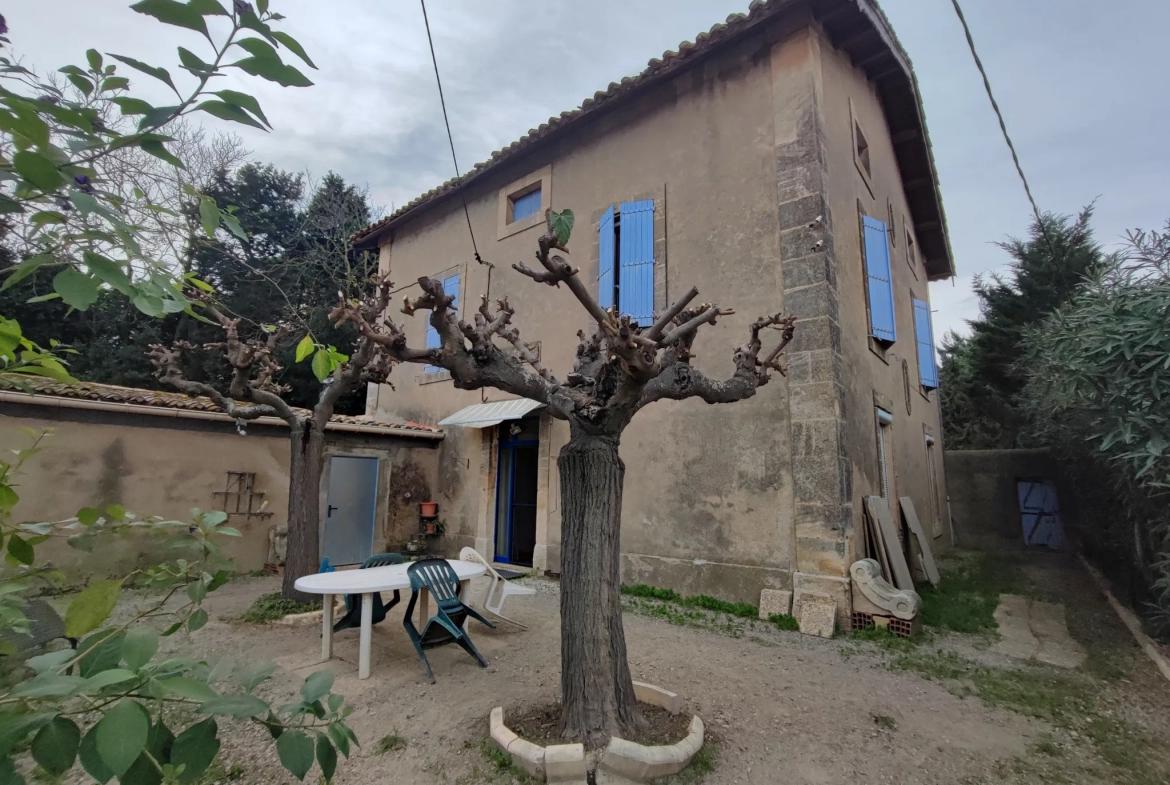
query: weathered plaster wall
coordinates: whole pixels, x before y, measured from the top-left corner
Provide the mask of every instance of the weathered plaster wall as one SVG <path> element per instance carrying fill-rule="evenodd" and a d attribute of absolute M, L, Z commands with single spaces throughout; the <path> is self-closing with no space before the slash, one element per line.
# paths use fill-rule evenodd
<path fill-rule="evenodd" d="M 16 520 L 62 520 L 74 516 L 81 507 L 119 504 L 140 516 L 187 519 L 192 508 L 223 509 L 222 498 L 214 494 L 225 489 L 228 471 L 255 472 L 255 491 L 264 493 L 270 517 L 232 515 L 230 524 L 242 532 L 240 539 L 223 538 L 222 544 L 239 571 L 262 568 L 267 556 L 269 527 L 285 521 L 288 501 L 289 440 L 285 428 L 253 426 L 243 438 L 229 424 L 29 405 L 2 404 L 0 410 L 0 445 L 13 448 L 27 444 L 30 437 L 23 429 L 51 430 L 41 452 L 29 459 L 16 479 L 21 500 L 13 512 Z M 435 485 L 438 452 L 436 443 L 335 432 L 328 437 L 322 489 L 328 488 L 329 454 L 376 456 L 382 460 L 378 495 L 375 549 L 396 534 L 403 520 L 413 515 L 417 525 L 418 496 L 405 500 L 394 480 L 399 470 L 423 479 L 410 487 Z M 120 575 L 160 554 L 158 543 L 147 538 L 127 536 L 109 540 L 88 556 L 61 543 L 43 543 L 38 553 L 68 570 L 71 577 Z"/>
<path fill-rule="evenodd" d="M 696 284 L 703 299 L 737 308 L 737 315 L 701 332 L 695 347 L 698 367 L 715 376 L 731 375 L 733 349 L 744 342 L 751 319 L 785 307 L 779 262 L 770 42 L 762 36 L 746 42 L 603 118 L 582 132 L 532 156 L 466 197 L 481 254 L 495 265 L 490 269 L 473 263 L 461 203 L 443 205 L 397 231 L 381 257 L 400 287 L 424 275 L 444 276 L 460 272 L 463 309 L 477 306 L 480 295 L 509 296 L 523 339 L 541 341 L 542 362 L 561 375 L 571 366 L 577 330 L 588 327 L 588 318 L 567 290 L 539 287 L 509 268 L 511 263 L 532 257 L 539 227 L 495 240 L 499 188 L 541 167 L 551 166 L 551 207 L 573 209 L 579 221 L 570 247 L 583 279 L 597 286 L 596 218 L 608 204 L 649 197 L 656 201 L 656 253 L 660 304 Z M 792 454 L 787 382 L 780 377 L 746 402 L 716 408 L 697 401 L 660 403 L 641 412 L 625 434 L 620 452 L 627 466 L 622 543 L 625 579 L 756 602 L 760 588 L 789 586 L 793 547 Z M 473 430 L 449 429 L 441 461 L 439 496 L 463 537 L 490 551 L 494 527 L 494 447 Z M 412 367 L 395 371 L 395 390 L 378 390 L 376 412 L 432 423 L 466 405 L 503 398 L 498 391 L 458 392 L 448 380 L 434 382 Z M 537 568 L 559 569 L 559 495 L 555 458 L 568 436 L 567 425 L 556 420 L 542 426 L 550 446 L 539 455 L 547 482 L 540 482 Z M 423 344 L 426 324 L 420 314 L 406 326 L 411 343 Z"/>
<path fill-rule="evenodd" d="M 840 53 L 821 40 L 818 48 L 823 94 L 821 100 L 828 160 L 832 247 L 837 261 L 838 306 L 843 364 L 845 444 L 850 466 L 852 520 L 855 528 L 862 526 L 863 496 L 880 494 L 875 406 L 878 401 L 893 414 L 888 461 L 893 513 L 898 515 L 897 497 L 909 496 L 927 534 L 934 534 L 933 546 L 936 551 L 950 545 L 945 524 L 946 476 L 942 458 L 943 444 L 937 392 L 924 393 L 920 384 L 911 297 L 929 301 L 928 282 L 921 258 L 907 255 L 906 231 L 914 233 L 890 135 L 874 85 Z M 868 334 L 865 267 L 859 215 L 866 214 L 887 223 L 892 211 L 894 226 L 890 249 L 895 303 L 897 340 L 881 356 L 871 349 Z M 867 182 L 854 162 L 853 117 L 859 121 L 869 144 L 872 175 Z M 928 482 L 926 433 L 936 439 L 932 453 L 936 479 L 937 507 Z"/>

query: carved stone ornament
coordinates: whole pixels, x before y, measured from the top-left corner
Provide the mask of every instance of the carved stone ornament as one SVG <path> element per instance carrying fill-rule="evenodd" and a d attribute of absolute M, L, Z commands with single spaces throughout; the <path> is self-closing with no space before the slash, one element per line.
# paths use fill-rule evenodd
<path fill-rule="evenodd" d="M 854 586 L 855 597 L 859 594 L 883 612 L 889 613 L 900 619 L 911 620 L 917 616 L 921 607 L 921 597 L 913 590 L 900 590 L 891 585 L 882 575 L 881 567 L 877 561 L 872 559 L 863 559 L 854 563 L 849 569 Z"/>

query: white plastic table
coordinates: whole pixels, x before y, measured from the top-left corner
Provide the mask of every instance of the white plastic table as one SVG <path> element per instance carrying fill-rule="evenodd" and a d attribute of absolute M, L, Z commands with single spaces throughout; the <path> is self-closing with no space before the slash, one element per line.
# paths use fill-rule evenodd
<path fill-rule="evenodd" d="M 410 590 L 410 580 L 407 573 L 410 563 L 363 569 L 354 569 L 307 575 L 297 580 L 294 587 L 299 591 L 323 596 L 322 659 L 332 658 L 333 606 L 335 595 L 360 594 L 362 598 L 359 657 L 359 679 L 369 678 L 371 651 L 373 593 L 396 590 Z M 462 584 L 461 597 L 467 602 L 469 580 L 485 574 L 486 568 L 481 564 L 456 560 L 446 560 L 454 569 Z M 420 627 L 429 619 L 429 593 L 425 588 L 420 591 L 419 603 Z"/>

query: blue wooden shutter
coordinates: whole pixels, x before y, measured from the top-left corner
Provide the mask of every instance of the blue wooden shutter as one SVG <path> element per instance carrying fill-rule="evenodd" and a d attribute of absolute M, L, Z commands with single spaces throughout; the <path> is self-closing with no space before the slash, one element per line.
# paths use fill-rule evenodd
<path fill-rule="evenodd" d="M 929 389 L 936 389 L 939 385 L 933 340 L 931 317 L 929 303 L 924 301 L 912 298 L 920 380 L 923 387 Z"/>
<path fill-rule="evenodd" d="M 865 257 L 870 315 L 870 334 L 878 339 L 892 342 L 896 340 L 895 312 L 887 229 L 884 223 L 868 216 L 863 216 L 863 228 Z"/>
<path fill-rule="evenodd" d="M 460 285 L 460 278 L 458 274 L 443 280 L 442 283 L 445 293 L 456 298 L 451 307 L 452 312 L 458 313 L 458 301 Z M 426 334 L 426 348 L 437 348 L 441 346 L 441 339 L 438 332 L 429 322 L 430 314 L 428 311 Z M 438 366 L 427 365 L 425 369 L 428 373 L 438 372 L 445 369 Z"/>
<path fill-rule="evenodd" d="M 619 310 L 623 314 L 628 314 L 642 326 L 648 326 L 653 323 L 654 302 L 654 204 L 652 199 L 620 204 Z"/>
<path fill-rule="evenodd" d="M 537 188 L 536 190 L 512 200 L 512 222 L 520 220 L 536 213 L 540 210 L 541 202 L 541 189 Z"/>
<path fill-rule="evenodd" d="M 615 258 L 615 241 L 614 208 L 612 204 L 602 216 L 599 222 L 599 277 L 598 304 L 606 310 L 614 304 L 615 280 L 614 276 Z"/>

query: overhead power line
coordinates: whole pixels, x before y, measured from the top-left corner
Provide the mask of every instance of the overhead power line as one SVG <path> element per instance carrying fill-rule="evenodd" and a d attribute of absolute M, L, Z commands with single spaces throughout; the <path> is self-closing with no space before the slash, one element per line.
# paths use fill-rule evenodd
<path fill-rule="evenodd" d="M 960 6 L 958 0 L 952 0 L 952 4 L 963 28 L 969 48 L 982 79 L 986 92 L 997 118 L 1003 136 L 1011 154 L 1015 167 L 1033 211 L 1039 229 L 1049 249 L 1050 254 L 1055 255 L 1055 249 L 1050 238 L 1027 179 L 1022 168 L 1016 149 L 1010 136 L 1001 110 L 993 94 L 988 75 L 977 52 L 971 31 Z"/>
<path fill-rule="evenodd" d="M 425 4 L 425 0 L 420 0 L 435 75 L 445 124 L 457 180 L 461 176 L 457 158 L 440 76 Z M 483 265 L 488 263 L 480 256 L 475 239 L 465 195 L 461 192 L 461 199 L 476 261 Z"/>

